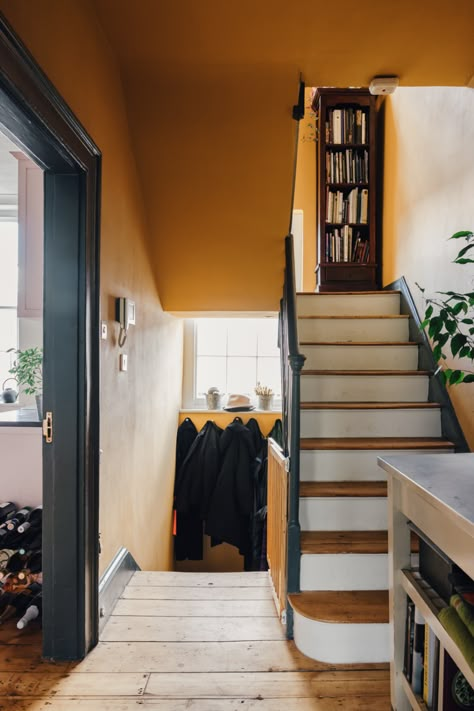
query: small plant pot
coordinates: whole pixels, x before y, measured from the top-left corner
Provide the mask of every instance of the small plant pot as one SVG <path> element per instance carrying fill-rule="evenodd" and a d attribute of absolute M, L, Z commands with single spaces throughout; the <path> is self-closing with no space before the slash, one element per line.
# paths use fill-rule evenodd
<path fill-rule="evenodd" d="M 217 392 L 207 393 L 206 398 L 207 408 L 210 410 L 216 410 L 221 408 L 222 399 L 223 395 Z"/>
<path fill-rule="evenodd" d="M 273 405 L 273 395 L 258 395 L 258 407 L 259 409 L 267 411 L 272 409 Z"/>

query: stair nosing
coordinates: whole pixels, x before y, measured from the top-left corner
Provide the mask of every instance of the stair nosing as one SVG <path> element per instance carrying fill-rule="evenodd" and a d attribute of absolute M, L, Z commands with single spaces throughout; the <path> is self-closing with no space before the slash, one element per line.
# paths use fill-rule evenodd
<path fill-rule="evenodd" d="M 441 408 L 441 404 L 430 402 L 395 402 L 385 401 L 381 402 L 377 401 L 353 402 L 337 402 L 339 401 L 329 402 L 300 401 L 300 410 L 321 410 L 325 411 L 330 410 L 349 410 L 394 410 L 409 409 L 414 410 L 418 409 L 423 410 L 431 410 Z"/>
<path fill-rule="evenodd" d="M 433 374 L 433 371 L 423 370 L 410 370 L 406 371 L 400 370 L 352 370 L 326 370 L 304 369 L 300 372 L 302 376 L 328 376 L 332 375 L 341 376 L 373 376 L 377 377 L 394 376 L 429 376 Z"/>
<path fill-rule="evenodd" d="M 317 438 L 300 438 L 300 450 L 307 451 L 320 451 L 355 450 L 359 451 L 370 450 L 400 450 L 423 449 L 454 449 L 455 445 L 450 441 L 443 438 L 417 437 L 414 438 L 400 437 L 391 438 L 387 437 L 342 437 L 340 438 L 330 437 Z"/>
<path fill-rule="evenodd" d="M 401 320 L 408 320 L 410 315 L 398 314 L 366 314 L 368 315 L 360 314 L 337 314 L 333 315 L 317 314 L 313 315 L 298 315 L 297 318 L 303 320 L 308 320 L 312 319 L 319 320 L 327 320 L 331 319 L 342 320 L 361 320 L 365 319 L 370 320 L 380 319 Z"/>
<path fill-rule="evenodd" d="M 387 341 L 302 341 L 298 344 L 301 346 L 370 346 L 406 346 L 417 347 L 421 344 L 417 342 L 409 341 L 392 341 L 394 342 Z"/>
<path fill-rule="evenodd" d="M 386 498 L 387 494 L 387 482 L 383 480 L 365 481 L 300 481 L 299 498 Z"/>
<path fill-rule="evenodd" d="M 353 295 L 394 295 L 401 294 L 401 290 L 377 290 L 373 291 L 350 291 L 328 292 L 296 292 L 296 296 L 330 296 Z"/>
<path fill-rule="evenodd" d="M 388 609 L 388 591 L 384 590 L 377 591 L 369 590 L 359 591 L 309 591 L 288 594 L 288 598 L 294 611 L 308 619 L 330 624 L 388 624 L 389 620 Z M 370 602 L 371 615 L 362 616 L 360 612 L 361 599 L 366 598 L 365 603 Z M 308 609 L 316 603 L 320 599 L 320 606 L 323 614 L 316 615 Z M 348 613 L 348 605 L 354 606 L 354 611 L 359 615 L 359 619 L 351 619 Z M 330 607 L 325 599 L 332 603 L 336 610 L 336 614 L 329 615 Z"/>
<path fill-rule="evenodd" d="M 300 549 L 302 554 L 311 555 L 341 554 L 358 555 L 379 555 L 388 553 L 388 530 L 369 531 L 342 531 L 301 531 L 300 540 Z M 329 539 L 333 539 L 329 544 L 323 541 Z M 320 537 L 319 541 L 309 540 Z M 354 543 L 358 547 L 354 551 Z M 338 538 L 343 539 L 338 542 Z"/>

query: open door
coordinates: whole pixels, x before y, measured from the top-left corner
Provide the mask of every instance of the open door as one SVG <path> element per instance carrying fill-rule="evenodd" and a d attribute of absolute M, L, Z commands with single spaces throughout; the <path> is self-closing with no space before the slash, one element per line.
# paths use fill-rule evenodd
<path fill-rule="evenodd" d="M 98 641 L 98 490 L 99 458 L 99 220 L 100 152 L 4 20 L 0 16 L 0 127 L 45 171 L 44 264 L 44 385 L 43 404 L 46 427 L 43 445 L 43 653 L 45 657 L 60 660 L 82 658 Z"/>

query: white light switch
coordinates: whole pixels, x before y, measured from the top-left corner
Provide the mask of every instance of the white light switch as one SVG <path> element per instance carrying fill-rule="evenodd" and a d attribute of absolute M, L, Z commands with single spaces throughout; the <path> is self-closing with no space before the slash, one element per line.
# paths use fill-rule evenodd
<path fill-rule="evenodd" d="M 120 361 L 119 359 L 120 367 L 120 371 L 127 371 L 128 363 L 128 356 L 125 354 L 120 354 Z"/>
<path fill-rule="evenodd" d="M 101 321 L 101 338 L 102 340 L 106 340 L 107 338 L 107 322 L 105 321 Z"/>

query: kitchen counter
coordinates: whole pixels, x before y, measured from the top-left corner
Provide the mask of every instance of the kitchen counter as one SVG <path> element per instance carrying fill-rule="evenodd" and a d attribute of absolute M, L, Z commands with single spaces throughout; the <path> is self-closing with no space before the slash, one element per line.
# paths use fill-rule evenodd
<path fill-rule="evenodd" d="M 41 423 L 38 417 L 37 411 L 35 407 L 30 408 L 24 408 L 1 411 L 0 409 L 0 427 L 4 426 L 11 427 L 40 427 Z"/>

